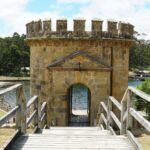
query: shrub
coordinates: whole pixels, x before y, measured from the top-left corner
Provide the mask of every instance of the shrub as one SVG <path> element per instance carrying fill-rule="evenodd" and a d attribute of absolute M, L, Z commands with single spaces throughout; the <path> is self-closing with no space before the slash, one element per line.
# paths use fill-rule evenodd
<path fill-rule="evenodd" d="M 137 88 L 142 91 L 150 95 L 150 78 L 147 78 L 145 81 L 140 84 Z M 144 105 L 146 105 L 145 108 L 145 110 L 149 120 L 150 120 L 150 102 L 148 102 Z M 135 105 L 139 106 L 139 104 L 137 104 Z M 138 101 L 136 102 L 138 103 Z"/>

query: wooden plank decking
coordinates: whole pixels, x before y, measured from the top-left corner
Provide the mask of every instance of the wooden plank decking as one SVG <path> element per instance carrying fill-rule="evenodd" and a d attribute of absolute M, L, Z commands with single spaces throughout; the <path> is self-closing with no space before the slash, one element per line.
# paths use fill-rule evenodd
<path fill-rule="evenodd" d="M 17 138 L 10 147 L 7 148 L 10 150 L 59 150 L 57 149 L 65 150 L 69 150 L 74 149 L 72 150 L 86 149 L 93 150 L 91 149 L 98 150 L 135 150 L 135 149 L 127 137 L 123 136 L 117 136 L 111 135 L 110 131 L 106 130 L 102 130 L 98 127 L 52 127 L 49 129 L 45 129 L 41 131 L 43 132 L 39 134 L 35 134 L 23 135 Z"/>

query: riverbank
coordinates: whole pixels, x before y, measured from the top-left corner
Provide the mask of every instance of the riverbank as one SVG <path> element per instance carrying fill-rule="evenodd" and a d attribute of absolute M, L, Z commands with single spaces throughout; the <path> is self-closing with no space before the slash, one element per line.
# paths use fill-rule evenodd
<path fill-rule="evenodd" d="M 30 77 L 14 77 L 4 76 L 0 76 L 0 82 L 6 82 L 7 80 L 7 82 L 20 81 L 30 81 Z"/>
<path fill-rule="evenodd" d="M 134 80 L 145 81 L 146 78 L 150 77 L 150 71 L 142 70 L 144 71 L 139 70 L 135 70 L 133 71 L 129 71 L 129 80 Z"/>

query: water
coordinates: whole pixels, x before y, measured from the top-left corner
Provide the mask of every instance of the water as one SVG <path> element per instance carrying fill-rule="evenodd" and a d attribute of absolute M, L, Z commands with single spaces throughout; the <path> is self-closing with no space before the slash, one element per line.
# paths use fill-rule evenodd
<path fill-rule="evenodd" d="M 81 84 L 75 84 L 77 85 L 73 85 L 70 90 L 70 94 L 71 96 L 70 101 L 69 99 L 71 105 L 72 105 L 71 109 L 70 113 L 71 112 L 69 119 L 69 126 L 89 126 L 89 122 L 88 107 L 88 91 L 89 91 L 87 87 Z"/>
<path fill-rule="evenodd" d="M 77 87 L 73 89 L 73 102 L 72 106 L 74 110 L 75 110 L 78 105 L 78 109 L 82 110 L 85 109 L 83 110 L 87 109 L 88 105 L 87 107 L 87 101 L 88 97 L 87 99 L 88 94 L 87 89 L 86 87 L 81 85 L 77 85 Z M 4 100 L 12 106 L 15 106 L 15 102 L 16 96 L 15 90 L 11 92 L 10 92 L 4 96 Z M 27 101 L 30 99 L 30 85 L 29 81 L 24 81 L 26 82 L 14 82 L 14 84 L 21 83 L 23 84 L 25 97 L 26 97 Z M 135 87 L 141 83 L 143 81 L 134 81 L 136 80 L 132 81 L 130 80 L 128 83 L 129 86 L 133 86 Z M 3 89 L 1 86 L 0 89 L 0 90 Z M 5 88 L 7 87 L 3 87 Z"/>
<path fill-rule="evenodd" d="M 141 84 L 143 81 L 135 80 L 129 80 L 128 82 L 128 86 L 132 86 L 135 87 Z"/>
<path fill-rule="evenodd" d="M 79 110 L 88 109 L 88 105 L 87 107 L 88 103 L 88 88 L 83 85 L 79 84 L 75 85 L 74 85 L 72 89 L 72 109 L 76 110 L 77 109 Z"/>
<path fill-rule="evenodd" d="M 16 102 L 16 90 L 12 90 L 14 91 L 8 92 L 8 93 L 4 95 L 4 101 L 12 107 L 15 106 Z M 26 82 L 14 82 L 8 83 L 7 87 L 9 87 L 9 86 L 20 83 L 23 84 L 24 93 L 27 101 L 30 99 L 30 82 L 28 81 L 24 81 Z M 2 87 L 0 87 L 0 90 L 4 89 L 5 87 L 6 89 L 6 86 Z"/>

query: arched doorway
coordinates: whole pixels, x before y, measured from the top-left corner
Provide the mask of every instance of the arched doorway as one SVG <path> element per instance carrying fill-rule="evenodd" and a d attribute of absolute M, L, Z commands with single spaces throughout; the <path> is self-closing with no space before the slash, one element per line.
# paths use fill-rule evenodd
<path fill-rule="evenodd" d="M 69 106 L 68 125 L 71 126 L 89 126 L 90 124 L 90 92 L 89 87 L 88 89 L 85 85 L 81 84 L 76 84 L 72 85 L 69 89 Z"/>

